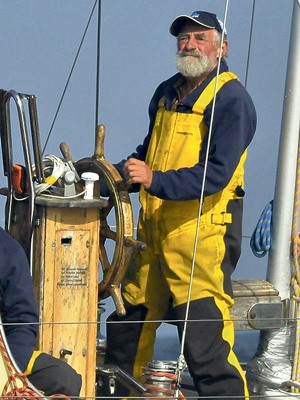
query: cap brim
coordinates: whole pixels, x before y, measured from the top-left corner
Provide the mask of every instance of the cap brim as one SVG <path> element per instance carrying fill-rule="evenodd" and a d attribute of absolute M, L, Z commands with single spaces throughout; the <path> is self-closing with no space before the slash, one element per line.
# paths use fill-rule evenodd
<path fill-rule="evenodd" d="M 201 23 L 197 21 L 193 18 L 187 15 L 181 15 L 177 17 L 176 17 L 171 24 L 169 30 L 171 34 L 172 35 L 177 37 L 181 27 L 183 23 L 190 22 L 192 22 L 198 24 L 198 25 L 206 27 L 210 29 L 211 29 L 215 28 L 206 24 Z"/>

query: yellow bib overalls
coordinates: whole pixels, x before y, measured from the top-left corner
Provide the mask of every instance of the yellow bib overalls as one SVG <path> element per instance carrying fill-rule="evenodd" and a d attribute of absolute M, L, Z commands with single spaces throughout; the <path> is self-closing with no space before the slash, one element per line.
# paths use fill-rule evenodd
<path fill-rule="evenodd" d="M 142 187 L 140 194 L 141 209 L 138 230 L 138 239 L 147 244 L 147 250 L 139 254 L 129 267 L 123 283 L 123 295 L 128 302 L 134 305 L 143 304 L 149 309 L 146 320 L 159 320 L 164 318 L 171 298 L 173 308 L 187 302 L 198 217 L 200 203 L 198 199 L 186 201 L 177 201 L 163 200 L 149 194 Z M 230 347 L 228 362 L 236 368 L 245 382 L 243 373 L 235 355 L 232 351 L 234 336 L 233 325 L 230 319 L 228 308 L 233 305 L 233 299 L 224 289 L 224 273 L 221 268 L 226 250 L 224 238 L 228 224 L 232 223 L 232 215 L 226 210 L 230 200 L 238 199 L 235 188 L 244 186 L 243 178 L 246 150 L 242 155 L 231 180 L 223 190 L 205 198 L 203 203 L 196 249 L 195 266 L 190 301 L 208 298 L 213 298 L 224 319 L 223 338 Z M 215 88 L 215 77 L 204 90 L 194 105 L 191 114 L 165 110 L 163 97 L 160 102 L 145 162 L 153 170 L 165 171 L 191 167 L 198 163 L 203 140 L 207 132 L 207 126 L 203 123 L 204 111 L 213 99 Z M 145 323 L 141 332 L 133 373 L 136 378 L 141 379 L 142 368 L 151 360 L 156 331 L 158 323 Z M 225 71 L 219 76 L 217 91 L 229 80 L 238 78 L 233 74 Z"/>

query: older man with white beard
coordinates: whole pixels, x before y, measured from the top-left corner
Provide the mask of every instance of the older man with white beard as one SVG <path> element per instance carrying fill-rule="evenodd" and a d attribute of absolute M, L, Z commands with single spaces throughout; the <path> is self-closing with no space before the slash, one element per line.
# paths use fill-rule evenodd
<path fill-rule="evenodd" d="M 230 317 L 229 309 L 233 304 L 231 277 L 240 255 L 242 212 L 242 205 L 244 193 L 244 164 L 248 147 L 253 137 L 256 126 L 256 113 L 250 96 L 234 74 L 229 72 L 225 58 L 227 51 L 227 39 L 221 42 L 223 26 L 215 14 L 198 11 L 189 16 L 184 14 L 174 19 L 170 27 L 170 33 L 177 38 L 176 67 L 180 72 L 159 85 L 150 103 L 149 109 L 150 123 L 148 135 L 134 153 L 116 165 L 120 172 L 131 186 L 130 191 L 140 191 L 141 210 L 138 228 L 138 239 L 147 244 L 147 249 L 131 262 L 122 285 L 122 289 L 127 315 L 121 318 L 114 313 L 108 318 L 107 335 L 108 344 L 106 362 L 117 365 L 138 379 L 142 380 L 142 369 L 152 358 L 156 330 L 168 311 L 168 317 L 172 316 L 182 340 L 188 299 L 189 303 L 188 318 L 184 343 L 184 355 L 196 388 L 202 399 L 209 399 L 212 395 L 222 398 L 248 398 L 247 386 L 242 369 L 233 351 L 234 329 Z M 114 395 L 127 396 L 129 392 L 120 385 Z M 194 279 L 190 287 L 192 267 Z M 222 60 L 218 69 L 219 56 Z"/>

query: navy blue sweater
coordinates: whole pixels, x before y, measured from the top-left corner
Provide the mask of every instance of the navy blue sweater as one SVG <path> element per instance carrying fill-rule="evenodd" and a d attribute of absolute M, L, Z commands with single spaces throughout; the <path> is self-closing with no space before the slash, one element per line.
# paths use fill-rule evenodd
<path fill-rule="evenodd" d="M 38 326 L 27 323 L 38 323 L 38 314 L 32 280 L 27 259 L 22 247 L 6 232 L 0 227 L 0 310 L 2 321 L 4 324 L 17 323 L 16 325 L 4 325 L 5 334 L 11 351 L 21 371 L 24 372 L 31 357 L 33 352 Z M 24 325 L 18 323 L 25 323 Z"/>
<path fill-rule="evenodd" d="M 256 112 L 252 100 L 243 85 L 238 80 L 231 80 L 222 87 L 217 94 L 208 162 L 204 195 L 206 196 L 216 193 L 224 188 L 228 183 L 239 162 L 241 156 L 252 140 L 256 127 Z M 199 199 L 201 194 L 204 165 L 207 147 L 207 135 L 204 141 L 202 149 L 199 155 L 199 163 L 190 168 L 182 168 L 178 170 L 160 171 L 154 171 L 152 183 L 147 191 L 152 195 L 169 200 L 186 200 Z M 170 111 L 173 100 L 178 96 L 174 86 L 183 75 L 179 73 L 160 84 L 152 97 L 149 107 L 149 113 L 150 121 L 148 134 L 141 145 L 137 147 L 135 152 L 126 158 L 132 157 L 144 161 L 145 159 L 158 107 L 158 103 L 162 96 L 166 96 L 166 109 Z M 191 113 L 193 105 L 207 85 L 216 75 L 216 69 L 210 73 L 207 79 L 185 98 L 182 102 L 177 105 L 177 112 Z M 207 108 L 204 115 L 204 122 L 209 127 L 211 119 L 212 103 Z M 124 177 L 123 166 L 126 160 L 114 165 Z M 220 72 L 229 71 L 226 62 L 222 60 Z M 140 184 L 131 185 L 130 191 L 135 192 L 139 190 Z"/>

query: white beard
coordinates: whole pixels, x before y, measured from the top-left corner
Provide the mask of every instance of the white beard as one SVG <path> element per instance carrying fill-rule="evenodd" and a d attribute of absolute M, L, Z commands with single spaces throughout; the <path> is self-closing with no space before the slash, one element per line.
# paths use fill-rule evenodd
<path fill-rule="evenodd" d="M 176 67 L 181 74 L 186 77 L 196 77 L 200 76 L 205 73 L 210 71 L 214 68 L 216 64 L 216 60 L 214 57 L 202 55 L 204 54 L 200 52 L 194 50 L 188 51 L 184 50 L 182 51 L 177 51 L 175 58 Z M 189 53 L 192 56 L 188 56 Z"/>

